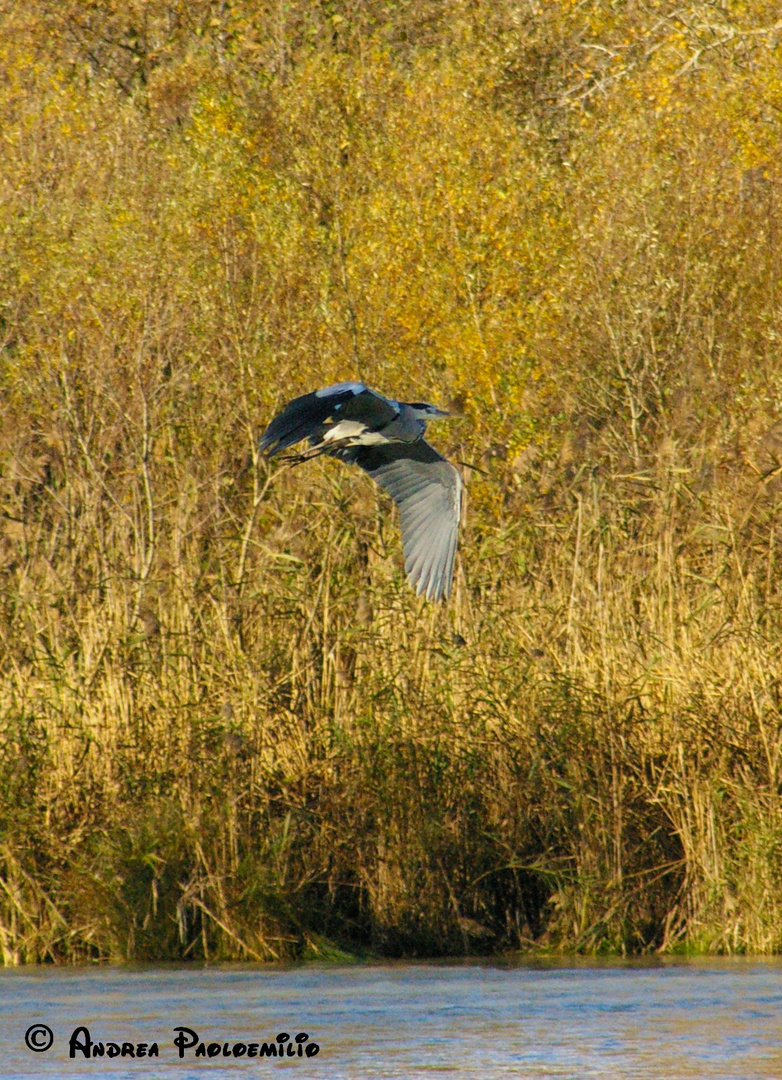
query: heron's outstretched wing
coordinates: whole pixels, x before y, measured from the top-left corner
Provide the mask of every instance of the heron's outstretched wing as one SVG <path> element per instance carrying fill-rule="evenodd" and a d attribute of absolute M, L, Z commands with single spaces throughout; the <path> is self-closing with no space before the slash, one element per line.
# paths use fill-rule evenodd
<path fill-rule="evenodd" d="M 259 444 L 260 450 L 272 456 L 307 437 L 321 438 L 325 424 L 330 418 L 335 421 L 350 420 L 362 425 L 369 431 L 387 425 L 399 412 L 398 403 L 392 402 L 358 382 L 342 382 L 294 399 L 270 423 L 261 437 Z"/>
<path fill-rule="evenodd" d="M 385 445 L 344 448 L 334 453 L 343 460 L 357 464 L 387 491 L 399 509 L 406 571 L 411 584 L 419 595 L 424 595 L 432 601 L 450 595 L 461 513 L 462 480 L 458 470 L 422 439 L 412 443 L 390 443 Z"/>

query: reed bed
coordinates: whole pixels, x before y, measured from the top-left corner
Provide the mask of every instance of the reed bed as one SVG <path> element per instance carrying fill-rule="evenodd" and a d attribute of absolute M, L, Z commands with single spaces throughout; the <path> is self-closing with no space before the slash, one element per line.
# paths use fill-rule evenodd
<path fill-rule="evenodd" d="M 131 4 L 3 8 L 0 345 L 0 949 L 5 963 L 182 958 L 203 960 L 490 953 L 515 950 L 775 952 L 782 947 L 780 480 L 779 247 L 779 27 L 761 3 L 749 18 L 741 6 L 613 10 L 612 5 L 469 5 L 230 5 Z M 391 394 L 458 406 L 465 418 L 433 431 L 433 441 L 465 470 L 467 505 L 454 594 L 446 606 L 425 605 L 407 589 L 391 507 L 366 479 L 326 460 L 291 469 L 258 459 L 257 434 L 281 402 L 317 384 L 357 375 Z M 588 74 L 573 65 L 595 43 Z"/>

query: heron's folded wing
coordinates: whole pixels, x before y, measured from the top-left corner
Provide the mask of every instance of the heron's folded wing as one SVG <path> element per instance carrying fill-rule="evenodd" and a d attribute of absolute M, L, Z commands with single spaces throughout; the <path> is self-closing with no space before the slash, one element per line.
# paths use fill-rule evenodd
<path fill-rule="evenodd" d="M 348 419 L 363 421 L 369 430 L 374 430 L 390 422 L 398 413 L 398 406 L 358 382 L 346 382 L 333 385 L 295 399 L 288 404 L 284 410 L 273 419 L 264 432 L 259 442 L 260 450 L 272 456 L 307 437 L 320 434 L 320 429 L 331 417 L 335 420 Z"/>
<path fill-rule="evenodd" d="M 461 512 L 462 481 L 458 470 L 423 439 L 412 443 L 391 443 L 386 445 L 348 448 L 339 452 L 338 456 L 361 467 L 382 487 L 387 491 L 399 508 L 406 572 L 417 593 L 435 601 L 450 594 Z"/>

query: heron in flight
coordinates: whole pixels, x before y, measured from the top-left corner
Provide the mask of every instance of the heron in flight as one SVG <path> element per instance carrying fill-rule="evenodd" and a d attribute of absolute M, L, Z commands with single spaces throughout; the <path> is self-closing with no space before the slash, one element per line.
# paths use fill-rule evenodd
<path fill-rule="evenodd" d="M 312 449 L 288 458 L 296 463 L 326 454 L 360 467 L 388 493 L 399 508 L 406 570 L 411 587 L 431 601 L 450 595 L 461 512 L 462 479 L 458 471 L 425 440 L 426 422 L 451 415 L 426 402 L 403 403 L 387 398 L 358 381 L 334 384 L 294 399 L 271 421 L 260 439 L 259 449 L 270 457 L 308 438 Z"/>

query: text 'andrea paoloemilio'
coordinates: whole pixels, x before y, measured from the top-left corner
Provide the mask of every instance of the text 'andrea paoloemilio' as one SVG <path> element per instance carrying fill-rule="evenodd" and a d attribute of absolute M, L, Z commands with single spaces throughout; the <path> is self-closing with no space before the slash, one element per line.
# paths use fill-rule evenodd
<path fill-rule="evenodd" d="M 173 1043 L 180 1059 L 186 1056 L 200 1058 L 232 1057 L 265 1058 L 310 1058 L 319 1054 L 320 1046 L 311 1040 L 307 1033 L 301 1032 L 292 1037 L 288 1032 L 280 1032 L 276 1038 L 267 1042 L 237 1041 L 233 1042 L 202 1040 L 196 1031 L 188 1027 L 181 1026 L 175 1028 Z M 69 1040 L 69 1056 L 74 1059 L 79 1053 L 86 1058 L 119 1057 L 160 1057 L 160 1045 L 156 1042 L 145 1042 L 137 1043 L 115 1040 L 94 1040 L 86 1026 L 75 1028 Z"/>

